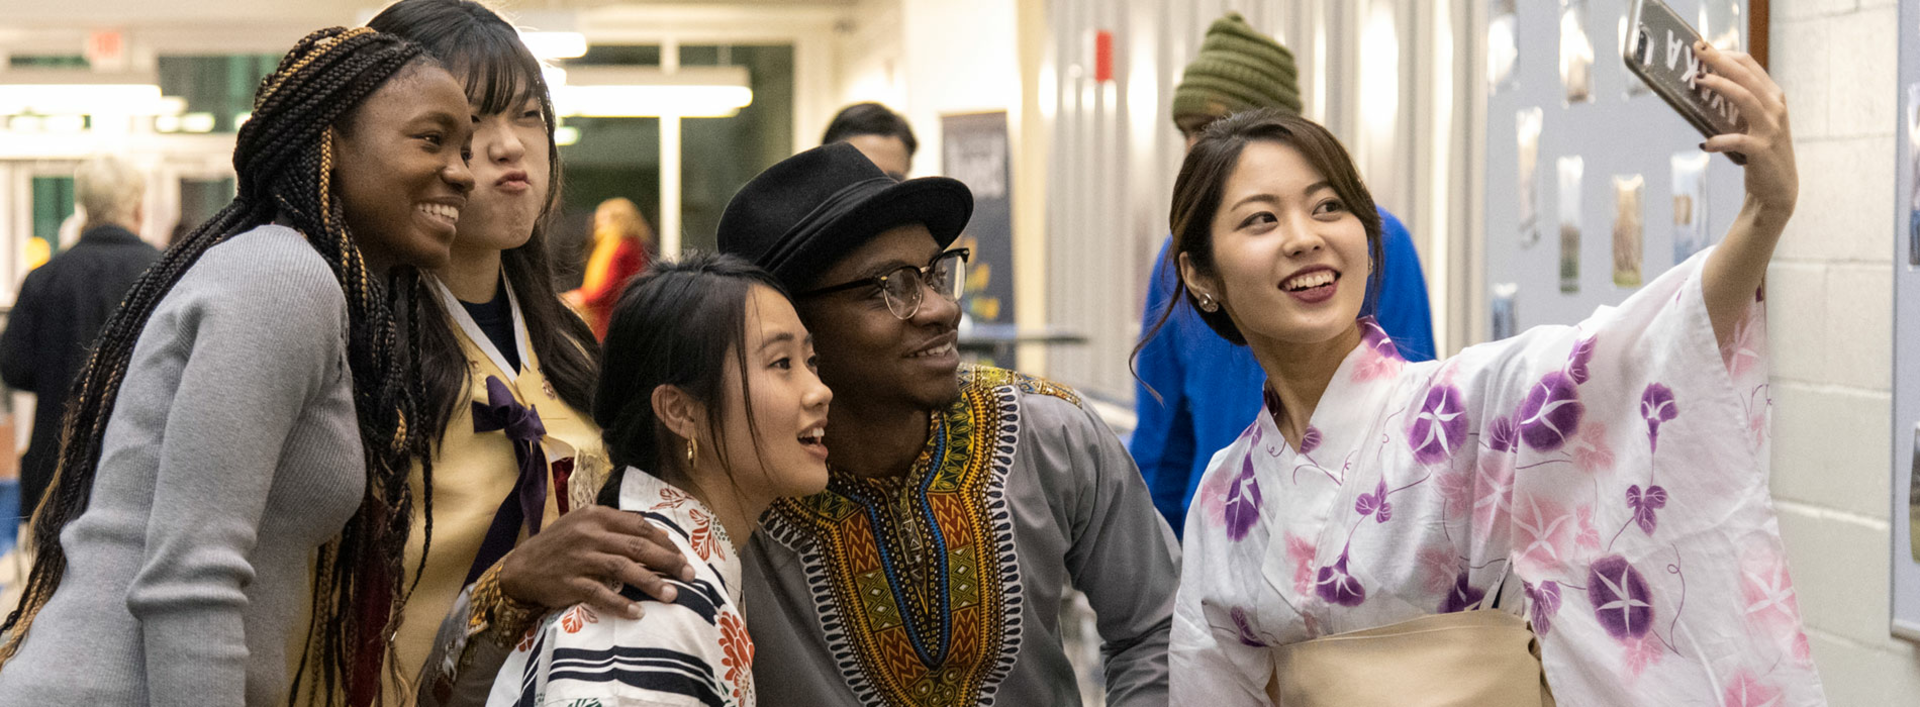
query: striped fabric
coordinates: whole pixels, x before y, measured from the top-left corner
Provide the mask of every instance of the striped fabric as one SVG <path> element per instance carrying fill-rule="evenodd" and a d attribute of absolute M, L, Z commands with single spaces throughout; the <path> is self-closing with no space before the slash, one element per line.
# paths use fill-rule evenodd
<path fill-rule="evenodd" d="M 702 502 L 646 473 L 629 468 L 621 488 L 620 508 L 638 513 L 664 530 L 697 570 L 693 582 L 670 581 L 679 591 L 675 602 L 669 605 L 645 597 L 629 586 L 622 594 L 643 602 L 644 616 L 637 620 L 603 615 L 582 604 L 548 616 L 522 641 L 500 671 L 488 701 L 490 707 L 747 707 L 755 704 L 751 674 L 753 647 L 738 607 L 740 561 L 715 515 Z"/>

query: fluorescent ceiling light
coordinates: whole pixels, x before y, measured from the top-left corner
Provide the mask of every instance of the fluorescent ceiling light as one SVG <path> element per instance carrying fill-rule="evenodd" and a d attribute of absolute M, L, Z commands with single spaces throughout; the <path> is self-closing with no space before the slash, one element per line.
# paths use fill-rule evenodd
<path fill-rule="evenodd" d="M 607 117 L 651 117 L 667 115 L 683 117 L 729 117 L 737 114 L 738 109 L 751 103 L 753 93 L 747 87 L 702 85 L 688 86 L 631 85 L 576 86 L 568 85 L 554 88 L 556 108 L 561 116 Z"/>
<path fill-rule="evenodd" d="M 582 33 L 574 32 L 522 31 L 519 37 L 537 59 L 544 60 L 575 58 L 583 56 L 587 52 L 588 44 Z"/>
<path fill-rule="evenodd" d="M 580 135 L 580 131 L 577 127 L 569 126 L 560 126 L 555 129 L 554 137 L 556 145 L 561 146 L 569 146 L 577 143 Z"/>
<path fill-rule="evenodd" d="M 628 67 L 574 67 L 569 69 L 567 85 L 553 87 L 556 112 L 562 116 L 605 117 L 730 117 L 753 101 L 745 67 L 688 67 L 669 74 L 656 68 Z"/>
<path fill-rule="evenodd" d="M 168 105 L 163 99 L 159 86 L 150 84 L 0 84 L 0 114 L 36 113 L 41 114 L 82 114 L 100 112 L 143 114 L 164 114 Z"/>

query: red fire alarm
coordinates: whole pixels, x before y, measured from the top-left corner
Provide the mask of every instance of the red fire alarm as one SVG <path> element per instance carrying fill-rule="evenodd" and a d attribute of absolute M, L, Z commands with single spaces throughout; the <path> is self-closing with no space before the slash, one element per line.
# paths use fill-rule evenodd
<path fill-rule="evenodd" d="M 1094 77 L 1097 82 L 1109 82 L 1113 80 L 1113 36 L 1111 31 L 1100 30 L 1095 33 L 1094 52 Z"/>

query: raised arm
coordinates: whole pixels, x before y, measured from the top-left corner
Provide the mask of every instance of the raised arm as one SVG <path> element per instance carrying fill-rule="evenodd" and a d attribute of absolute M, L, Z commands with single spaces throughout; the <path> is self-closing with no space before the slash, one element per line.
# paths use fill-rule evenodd
<path fill-rule="evenodd" d="M 1784 93 L 1757 62 L 1747 53 L 1721 51 L 1702 41 L 1693 48 L 1713 73 L 1699 78 L 1700 85 L 1731 100 L 1746 120 L 1747 132 L 1713 137 L 1702 144 L 1707 152 L 1736 152 L 1745 156 L 1745 200 L 1737 218 L 1721 245 L 1709 257 L 1702 272 L 1703 295 L 1716 338 L 1724 345 L 1730 340 L 1736 324 L 1763 284 L 1768 264 L 1797 200 L 1798 181 Z"/>

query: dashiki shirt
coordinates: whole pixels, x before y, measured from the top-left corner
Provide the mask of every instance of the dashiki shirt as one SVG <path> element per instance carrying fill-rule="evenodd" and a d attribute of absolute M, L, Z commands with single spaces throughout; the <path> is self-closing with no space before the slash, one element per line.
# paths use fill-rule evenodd
<path fill-rule="evenodd" d="M 1409 365 L 1371 322 L 1326 389 L 1297 450 L 1282 438 L 1268 409 L 1230 446 L 1215 455 L 1185 529 L 1188 565 L 1180 591 L 1171 655 L 1174 704 L 1215 706 L 1265 704 L 1273 647 L 1445 613 L 1484 608 L 1525 612 L 1541 642 L 1546 679 L 1560 705 L 1805 706 L 1826 704 L 1801 621 L 1767 487 L 1769 406 L 1763 306 L 1756 298 L 1725 347 L 1718 346 L 1699 281 L 1708 250 L 1675 268 L 1615 308 L 1603 308 L 1575 327 L 1539 327 L 1508 340 L 1473 347 L 1448 360 Z"/>
<path fill-rule="evenodd" d="M 1069 583 L 1086 594 L 1104 643 L 1107 704 L 1115 707 L 1166 706 L 1166 655 L 1178 569 L 1178 549 L 1123 445 L 1069 388 L 996 368 L 961 368 L 959 398 L 932 416 L 928 444 L 910 470 L 890 478 L 860 479 L 834 471 L 826 492 L 776 503 L 749 544 L 745 576 L 750 630 L 767 659 L 754 664 L 757 689 L 779 704 L 888 706 L 1031 705 L 1052 707 L 1081 704 L 1072 666 L 1063 649 L 1060 618 Z"/>
<path fill-rule="evenodd" d="M 623 477 L 618 506 L 662 527 L 696 571 L 692 583 L 667 579 L 679 592 L 674 604 L 661 603 L 628 587 L 621 594 L 641 602 L 645 615 L 637 620 L 601 615 L 584 604 L 548 616 L 519 645 L 500 668 L 487 704 L 493 707 L 751 707 L 756 704 L 751 672 L 755 650 L 739 608 L 740 562 L 726 533 L 710 508 L 691 496 L 649 474 L 629 467 Z"/>

